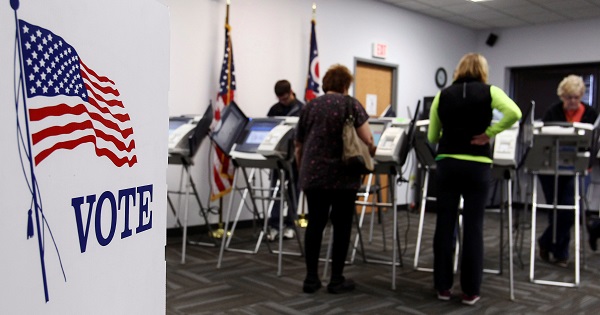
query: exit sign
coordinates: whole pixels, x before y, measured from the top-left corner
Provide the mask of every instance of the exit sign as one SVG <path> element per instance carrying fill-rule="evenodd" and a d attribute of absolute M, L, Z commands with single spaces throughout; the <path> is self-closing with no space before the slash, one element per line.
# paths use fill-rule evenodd
<path fill-rule="evenodd" d="M 385 59 L 387 56 L 388 47 L 387 44 L 381 43 L 373 43 L 372 57 L 377 58 Z"/>

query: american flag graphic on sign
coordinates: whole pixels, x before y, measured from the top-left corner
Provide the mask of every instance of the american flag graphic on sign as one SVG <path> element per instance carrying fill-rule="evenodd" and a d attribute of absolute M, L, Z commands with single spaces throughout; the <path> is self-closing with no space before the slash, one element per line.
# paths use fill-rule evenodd
<path fill-rule="evenodd" d="M 107 77 L 99 74 L 84 63 L 74 48 L 61 37 L 48 30 L 19 19 L 15 13 L 16 30 L 15 35 L 15 73 L 19 74 L 15 79 L 15 103 L 19 149 L 24 175 L 31 193 L 30 207 L 27 211 L 27 239 L 32 239 L 37 234 L 45 302 L 49 301 L 48 279 L 46 275 L 46 252 L 48 244 L 55 249 L 64 280 L 66 276 L 57 243 L 43 208 L 41 188 L 37 180 L 35 169 L 41 163 L 56 152 L 72 150 L 80 146 L 94 147 L 95 156 L 108 158 L 111 163 L 118 167 L 125 165 L 132 166 L 138 162 L 134 152 L 135 144 L 129 115 L 119 99 L 120 94 L 114 82 Z M 14 10 L 18 10 L 18 0 L 10 3 Z"/>
<path fill-rule="evenodd" d="M 44 28 L 19 20 L 19 30 L 25 87 L 25 92 L 28 102 L 29 123 L 35 166 L 39 164 L 58 150 L 71 150 L 81 145 L 88 144 L 93 145 L 96 156 L 108 158 L 117 168 L 125 165 L 132 166 L 138 161 L 134 152 L 135 144 L 130 118 L 119 98 L 120 94 L 114 82 L 108 78 L 97 73 L 85 64 L 74 48 L 61 37 Z"/>

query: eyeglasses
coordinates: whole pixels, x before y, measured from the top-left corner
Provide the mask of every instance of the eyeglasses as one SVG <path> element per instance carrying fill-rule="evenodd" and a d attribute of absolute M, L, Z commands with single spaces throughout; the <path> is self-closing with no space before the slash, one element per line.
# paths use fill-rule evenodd
<path fill-rule="evenodd" d="M 561 98 L 565 100 L 578 100 L 582 98 L 582 96 L 576 95 L 562 95 Z"/>

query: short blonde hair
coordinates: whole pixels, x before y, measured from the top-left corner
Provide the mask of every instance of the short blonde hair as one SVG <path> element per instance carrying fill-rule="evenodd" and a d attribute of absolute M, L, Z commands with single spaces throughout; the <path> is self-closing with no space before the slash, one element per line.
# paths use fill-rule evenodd
<path fill-rule="evenodd" d="M 463 56 L 456 67 L 453 80 L 455 81 L 458 79 L 467 78 L 472 78 L 484 83 L 487 83 L 488 77 L 488 64 L 486 59 L 483 55 L 475 53 L 468 53 Z"/>
<path fill-rule="evenodd" d="M 586 87 L 584 82 L 581 76 L 573 75 L 569 75 L 562 80 L 559 84 L 557 90 L 557 95 L 560 97 L 564 96 L 573 95 L 581 97 L 586 92 Z"/>
<path fill-rule="evenodd" d="M 325 75 L 323 79 L 323 91 L 327 93 L 329 91 L 343 93 L 348 90 L 350 86 L 353 81 L 353 77 L 350 71 L 346 66 L 339 64 L 333 64 L 328 70 Z"/>

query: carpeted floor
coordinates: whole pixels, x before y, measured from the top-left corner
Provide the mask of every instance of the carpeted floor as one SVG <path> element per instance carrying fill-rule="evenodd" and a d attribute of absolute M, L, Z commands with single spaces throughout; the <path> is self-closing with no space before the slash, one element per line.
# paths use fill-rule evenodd
<path fill-rule="evenodd" d="M 507 228 L 503 228 L 504 242 L 500 242 L 500 214 L 487 212 L 485 230 L 485 269 L 502 269 L 502 275 L 485 273 L 481 293 L 481 299 L 474 307 L 460 304 L 460 291 L 459 274 L 456 278 L 451 301 L 438 301 L 433 290 L 433 276 L 431 272 L 418 271 L 413 268 L 419 218 L 418 212 L 398 211 L 398 227 L 402 265 L 396 268 L 395 284 L 396 289 L 392 291 L 392 266 L 372 262 L 377 259 L 389 262 L 392 258 L 392 242 L 393 212 L 384 213 L 385 239 L 382 232 L 381 224 L 374 222 L 372 241 L 368 240 L 369 236 L 370 216 L 366 217 L 362 230 L 367 262 L 363 261 L 361 251 L 357 251 L 354 261 L 345 268 L 345 275 L 357 282 L 356 291 L 347 294 L 333 295 L 322 289 L 314 294 L 304 294 L 301 289 L 305 273 L 304 258 L 293 254 L 300 252 L 299 242 L 287 239 L 283 243 L 285 254 L 281 256 L 281 274 L 278 275 L 278 255 L 271 251 L 277 247 L 277 243 L 257 242 L 258 231 L 250 227 L 236 229 L 228 250 L 223 253 L 221 268 L 217 268 L 220 240 L 215 247 L 187 244 L 185 264 L 181 264 L 181 236 L 168 236 L 166 249 L 167 279 L 167 314 L 597 314 L 600 309 L 600 254 L 589 249 L 586 231 L 582 228 L 582 256 L 580 285 L 576 288 L 572 288 L 535 284 L 529 281 L 530 238 L 529 217 L 515 215 L 515 222 L 524 222 L 515 228 L 514 300 L 510 300 Z M 542 262 L 536 255 L 535 278 L 574 282 L 574 264 L 572 259 L 567 269 Z M 432 237 L 435 224 L 435 213 L 426 213 L 418 267 L 432 267 Z M 544 213 L 539 213 L 537 235 L 541 233 L 547 219 Z M 206 233 L 193 233 L 188 237 L 193 241 L 207 241 Z M 231 251 L 235 249 L 257 249 L 255 255 Z M 323 251 L 324 258 L 329 233 L 325 235 Z M 298 228 L 301 241 L 303 228 Z M 329 278 L 323 277 L 325 285 Z M 323 260 L 321 270 L 326 266 Z"/>

